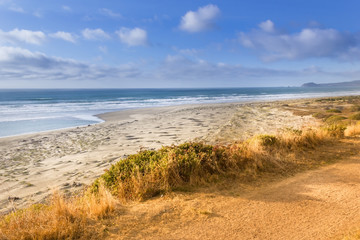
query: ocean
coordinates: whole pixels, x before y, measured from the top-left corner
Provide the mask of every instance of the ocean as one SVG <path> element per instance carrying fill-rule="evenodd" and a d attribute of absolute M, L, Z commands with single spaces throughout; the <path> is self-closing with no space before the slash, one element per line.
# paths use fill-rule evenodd
<path fill-rule="evenodd" d="M 283 87 L 277 88 L 249 88 L 207 89 L 55 89 L 32 89 L 0 90 L 0 137 L 11 136 L 79 126 L 98 123 L 103 121 L 94 115 L 102 113 L 130 109 L 156 107 L 186 104 L 240 102 L 266 101 L 317 97 L 336 96 L 355 95 L 360 94 L 360 89 L 348 88 L 319 88 Z"/>

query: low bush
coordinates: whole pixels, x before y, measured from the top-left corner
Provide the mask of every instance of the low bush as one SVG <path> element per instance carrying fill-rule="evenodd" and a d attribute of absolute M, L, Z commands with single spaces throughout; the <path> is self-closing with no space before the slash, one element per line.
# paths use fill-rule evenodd
<path fill-rule="evenodd" d="M 337 115 L 333 115 L 331 116 L 327 118 L 326 118 L 325 122 L 328 124 L 331 124 L 332 125 L 336 123 L 340 122 L 345 119 L 346 119 L 346 117 Z"/>

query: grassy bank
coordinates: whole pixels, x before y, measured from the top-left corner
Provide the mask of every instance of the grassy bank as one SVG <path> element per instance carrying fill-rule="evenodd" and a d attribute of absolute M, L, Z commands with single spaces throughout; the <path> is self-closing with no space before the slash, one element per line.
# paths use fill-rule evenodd
<path fill-rule="evenodd" d="M 326 144 L 335 140 L 333 133 L 339 129 L 309 129 L 304 131 L 294 130 L 288 130 L 279 136 L 265 135 L 257 136 L 244 142 L 231 144 L 226 146 L 214 146 L 201 143 L 185 143 L 181 145 L 164 147 L 158 150 L 150 150 L 142 151 L 116 163 L 80 196 L 66 199 L 56 193 L 48 205 L 35 205 L 29 208 L 12 213 L 4 217 L 0 224 L 0 239 L 99 239 L 106 233 L 106 229 L 96 228 L 99 222 L 113 214 L 119 201 L 136 200 L 142 200 L 172 191 L 182 190 L 190 186 L 197 186 L 220 181 L 225 178 L 243 177 L 247 179 L 253 179 L 262 172 L 285 172 L 306 163 L 298 161 L 296 155 L 308 149 L 313 149 L 322 144 Z"/>
<path fill-rule="evenodd" d="M 315 147 L 320 144 L 331 141 L 331 134 L 338 135 L 339 128 L 332 129 L 322 129 L 314 130 L 310 129 L 302 131 L 296 130 L 288 130 L 281 135 L 277 136 L 267 135 L 260 135 L 248 140 L 244 142 L 227 145 L 207 145 L 203 143 L 186 143 L 176 146 L 172 146 L 164 147 L 158 150 L 148 150 L 142 151 L 123 160 L 111 166 L 112 167 L 94 183 L 91 189 L 96 192 L 100 182 L 104 182 L 105 186 L 111 191 L 113 195 L 123 200 L 143 200 L 160 194 L 190 186 L 195 186 L 211 182 L 215 182 L 224 177 L 231 177 L 244 176 L 251 178 L 262 171 L 273 171 L 276 169 L 286 169 L 286 164 L 293 164 L 293 160 L 289 155 Z"/>
<path fill-rule="evenodd" d="M 314 162 L 307 158 L 302 157 L 303 152 L 316 151 L 317 147 L 329 144 L 334 144 L 345 136 L 352 136 L 360 134 L 360 126 L 355 119 L 350 119 L 349 114 L 356 115 L 353 111 L 345 108 L 338 111 L 325 109 L 318 112 L 319 116 L 323 114 L 342 117 L 330 120 L 330 116 L 324 117 L 324 125 L 316 129 L 287 129 L 278 135 L 260 135 L 242 142 L 237 142 L 226 145 L 209 145 L 197 142 L 190 142 L 175 146 L 167 146 L 157 150 L 145 150 L 121 160 L 113 165 L 82 194 L 65 199 L 59 193 L 54 194 L 49 204 L 38 204 L 22 210 L 15 211 L 2 218 L 0 224 L 0 239 L 100 239 L 106 236 L 107 230 L 100 222 L 115 215 L 119 215 L 119 202 L 140 201 L 159 195 L 166 194 L 173 191 L 183 191 L 190 187 L 203 186 L 210 183 L 215 184 L 227 179 L 240 178 L 249 181 L 254 180 L 263 173 L 285 174 L 296 169 L 307 169 L 313 166 Z"/>

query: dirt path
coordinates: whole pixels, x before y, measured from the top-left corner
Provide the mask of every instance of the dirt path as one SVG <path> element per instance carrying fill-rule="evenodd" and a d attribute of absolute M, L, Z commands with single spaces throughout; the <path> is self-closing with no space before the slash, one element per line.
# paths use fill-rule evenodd
<path fill-rule="evenodd" d="M 176 194 L 171 197 L 163 199 L 157 199 L 135 205 L 124 211 L 117 219 L 114 227 L 109 228 L 110 238 L 133 239 L 337 239 L 360 225 L 360 157 L 357 142 L 351 148 L 352 156 L 335 164 L 298 174 L 292 177 L 260 186 L 255 188 L 238 185 L 238 187 L 215 191 L 211 189 L 193 193 Z M 340 159 L 341 151 L 334 152 Z"/>

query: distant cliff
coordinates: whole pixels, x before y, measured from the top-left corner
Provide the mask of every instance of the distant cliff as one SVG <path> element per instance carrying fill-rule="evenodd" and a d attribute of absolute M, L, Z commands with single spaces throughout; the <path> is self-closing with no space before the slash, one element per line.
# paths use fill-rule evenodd
<path fill-rule="evenodd" d="M 317 83 L 311 82 L 303 84 L 301 87 L 360 87 L 360 80 L 357 80 L 348 82 L 330 83 L 318 84 Z"/>

